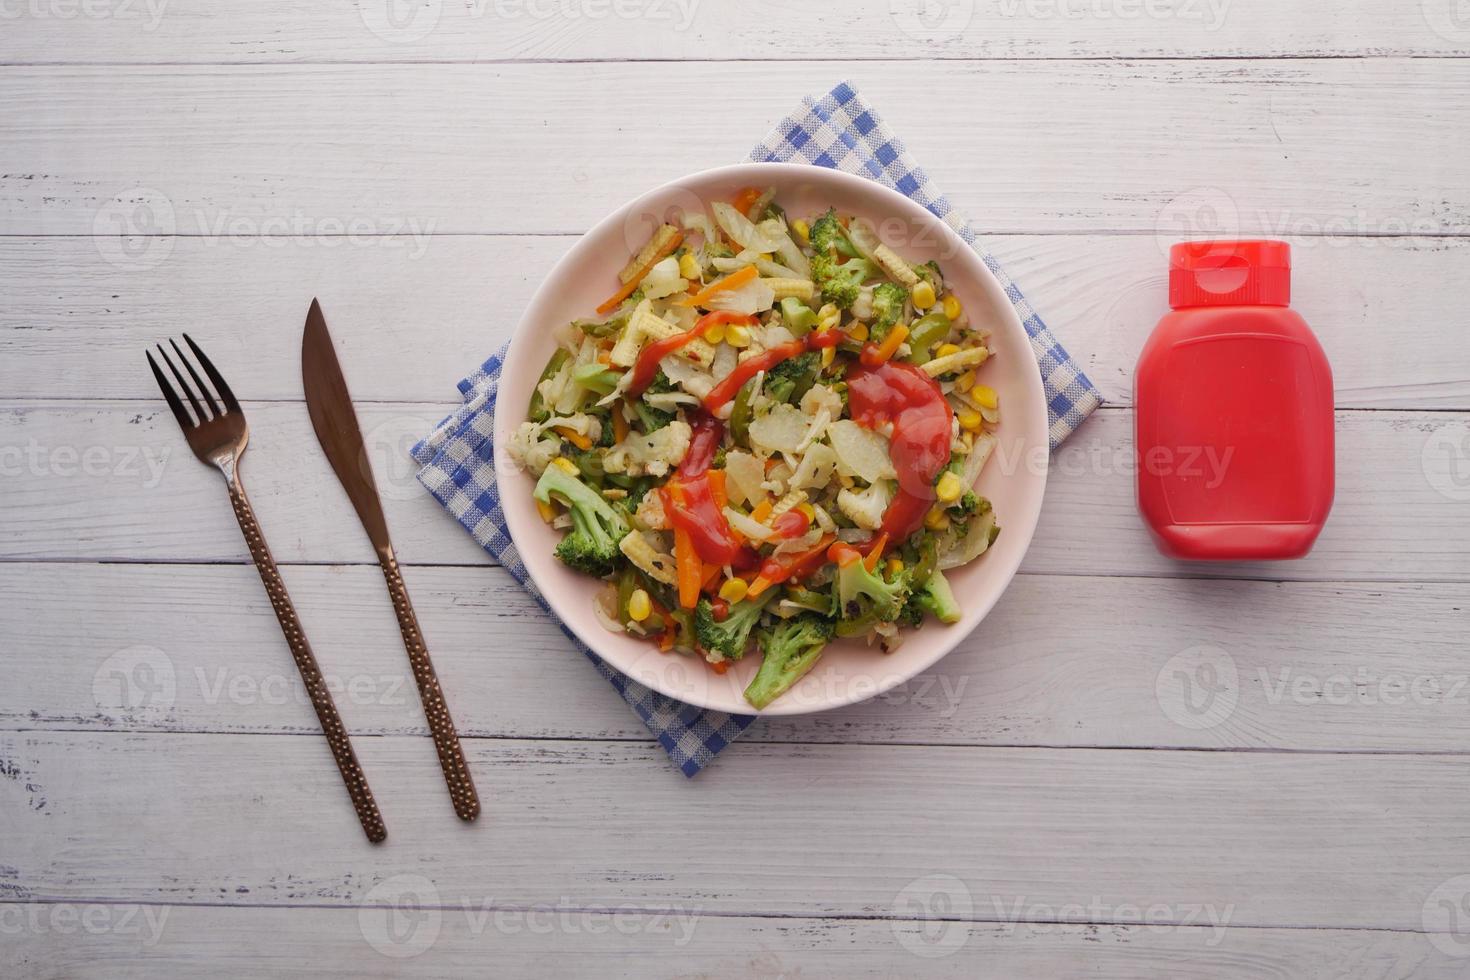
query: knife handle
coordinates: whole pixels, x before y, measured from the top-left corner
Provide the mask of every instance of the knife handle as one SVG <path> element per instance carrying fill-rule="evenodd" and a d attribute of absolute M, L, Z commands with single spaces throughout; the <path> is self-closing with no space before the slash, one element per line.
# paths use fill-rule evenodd
<path fill-rule="evenodd" d="M 440 686 L 394 553 L 389 547 L 380 554 L 380 562 L 398 619 L 405 647 L 420 694 L 423 708 L 456 813 L 462 820 L 473 821 L 480 815 L 480 804 L 475 786 L 467 766 L 454 723 Z"/>
<path fill-rule="evenodd" d="M 302 628 L 291 600 L 238 477 L 229 477 L 229 492 L 237 519 L 319 721 L 365 834 L 370 842 L 379 843 L 386 839 L 387 831 L 380 812 L 318 664 Z"/>

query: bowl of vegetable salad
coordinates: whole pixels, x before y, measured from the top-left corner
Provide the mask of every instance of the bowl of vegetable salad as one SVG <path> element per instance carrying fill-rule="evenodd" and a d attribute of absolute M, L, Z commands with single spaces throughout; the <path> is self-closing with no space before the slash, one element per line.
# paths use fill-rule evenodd
<path fill-rule="evenodd" d="M 851 174 L 800 165 L 750 164 L 707 171 L 659 188 L 609 216 L 575 245 L 533 297 L 507 354 L 497 405 L 495 457 L 500 498 L 517 551 L 552 609 L 584 643 L 633 680 L 695 705 L 733 712 L 799 714 L 862 701 L 904 683 L 948 653 L 984 618 L 1014 575 L 1034 531 L 1045 485 L 1048 427 L 1043 389 L 1026 333 L 999 283 L 976 254 L 942 221 L 904 196 Z"/>

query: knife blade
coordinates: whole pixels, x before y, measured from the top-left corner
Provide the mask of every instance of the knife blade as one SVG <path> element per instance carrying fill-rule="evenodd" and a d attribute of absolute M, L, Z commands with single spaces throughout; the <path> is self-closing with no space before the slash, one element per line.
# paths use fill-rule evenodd
<path fill-rule="evenodd" d="M 306 319 L 302 343 L 302 372 L 307 407 L 318 441 L 359 516 L 376 553 L 387 584 L 433 740 L 456 813 L 466 821 L 476 820 L 480 812 L 480 803 L 457 734 L 395 556 L 375 479 L 344 375 L 318 301 L 314 298 Z"/>
<path fill-rule="evenodd" d="M 391 550 L 391 542 L 373 472 L 343 372 L 318 301 L 314 298 L 306 319 L 302 345 L 302 369 L 307 408 L 320 445 L 359 516 L 371 542 L 380 555 Z"/>

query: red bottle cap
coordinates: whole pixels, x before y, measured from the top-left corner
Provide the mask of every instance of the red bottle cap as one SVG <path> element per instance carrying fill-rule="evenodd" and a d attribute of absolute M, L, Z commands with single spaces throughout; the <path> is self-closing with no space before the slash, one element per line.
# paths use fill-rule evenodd
<path fill-rule="evenodd" d="M 1170 251 L 1169 302 L 1173 309 L 1196 307 L 1249 305 L 1290 306 L 1290 246 L 1285 242 L 1273 240 L 1221 240 L 1174 244 Z"/>

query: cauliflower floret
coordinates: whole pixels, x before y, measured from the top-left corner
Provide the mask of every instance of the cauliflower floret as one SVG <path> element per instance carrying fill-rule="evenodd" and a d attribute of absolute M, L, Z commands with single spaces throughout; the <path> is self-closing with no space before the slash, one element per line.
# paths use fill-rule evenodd
<path fill-rule="evenodd" d="M 560 454 L 560 445 L 556 440 L 542 437 L 542 425 L 528 421 L 521 424 L 512 436 L 509 448 L 512 458 L 533 475 L 539 477 L 545 470 L 552 460 Z"/>
<path fill-rule="evenodd" d="M 800 403 L 801 411 L 811 416 L 815 416 L 821 411 L 825 409 L 831 418 L 836 419 L 842 416 L 843 408 L 841 396 L 829 386 L 818 384 L 809 389 L 803 396 Z"/>
<path fill-rule="evenodd" d="M 635 512 L 634 519 L 637 524 L 646 530 L 665 530 L 669 528 L 667 517 L 663 504 L 662 494 L 651 491 L 644 495 Z"/>
<path fill-rule="evenodd" d="M 888 481 L 879 481 L 860 491 L 845 489 L 839 492 L 837 500 L 837 507 L 858 526 L 867 530 L 878 530 L 882 523 L 883 515 L 893 497 L 893 490 Z"/>
<path fill-rule="evenodd" d="M 604 469 L 611 473 L 626 473 L 631 476 L 651 475 L 662 477 L 681 462 L 690 445 L 692 430 L 686 422 L 676 420 L 649 434 L 630 434 L 628 438 L 610 449 L 604 457 Z"/>

